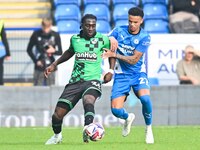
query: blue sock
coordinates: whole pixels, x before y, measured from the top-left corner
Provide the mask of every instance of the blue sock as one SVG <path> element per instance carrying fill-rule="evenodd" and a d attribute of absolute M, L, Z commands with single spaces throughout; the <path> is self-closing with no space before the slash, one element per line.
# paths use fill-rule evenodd
<path fill-rule="evenodd" d="M 142 104 L 142 111 L 146 125 L 151 125 L 152 123 L 152 105 L 151 100 L 149 95 L 143 95 L 145 96 L 140 96 L 139 98 Z"/>
<path fill-rule="evenodd" d="M 118 118 L 125 119 L 129 118 L 128 117 L 128 114 L 124 108 L 111 108 L 112 114 Z"/>

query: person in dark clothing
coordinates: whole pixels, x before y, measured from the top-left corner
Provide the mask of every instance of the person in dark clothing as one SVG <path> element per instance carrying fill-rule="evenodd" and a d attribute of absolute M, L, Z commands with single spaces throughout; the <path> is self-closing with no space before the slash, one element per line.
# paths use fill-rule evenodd
<path fill-rule="evenodd" d="M 51 63 L 55 61 L 55 59 L 54 55 L 61 55 L 62 53 L 61 41 L 59 33 L 52 30 L 51 31 L 52 24 L 52 20 L 49 18 L 44 18 L 42 21 L 42 29 L 41 29 L 34 31 L 31 37 L 27 48 L 27 52 L 28 54 L 31 58 L 35 65 L 34 70 L 34 85 L 54 85 L 55 83 L 55 74 L 52 74 L 48 79 L 44 77 L 43 73 L 46 67 L 48 67 Z M 34 52 L 33 46 L 34 47 L 36 48 Z"/>
<path fill-rule="evenodd" d="M 1 19 L 0 21 L 0 40 L 2 44 L 2 45 L 5 49 L 5 55 L 2 55 L 0 58 L 0 85 L 3 85 L 4 83 L 3 77 L 4 73 L 4 65 L 3 67 L 4 63 L 4 59 L 6 60 L 10 60 L 10 52 L 8 43 L 5 30 L 3 21 Z"/>
<path fill-rule="evenodd" d="M 170 11 L 169 22 L 172 34 L 173 33 L 200 33 L 200 23 L 199 19 L 200 5 L 200 0 L 171 0 L 170 2 L 169 0 Z"/>
<path fill-rule="evenodd" d="M 180 11 L 184 11 L 192 13 L 198 16 L 199 16 L 200 8 L 200 0 L 171 0 L 170 4 L 172 8 L 172 13 L 175 13 Z"/>

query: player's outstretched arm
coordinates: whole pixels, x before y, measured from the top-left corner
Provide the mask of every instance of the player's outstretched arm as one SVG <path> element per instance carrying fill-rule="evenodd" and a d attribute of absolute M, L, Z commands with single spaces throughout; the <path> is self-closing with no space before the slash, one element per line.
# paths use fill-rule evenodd
<path fill-rule="evenodd" d="M 136 50 L 135 50 L 133 55 L 131 56 L 127 56 L 121 55 L 111 51 L 111 50 L 104 48 L 103 47 L 104 53 L 102 54 L 102 58 L 104 59 L 112 57 L 113 58 L 119 59 L 126 62 L 130 64 L 136 64 L 142 56 L 143 54 L 143 53 Z"/>
<path fill-rule="evenodd" d="M 56 70 L 57 65 L 58 65 L 70 59 L 74 54 L 75 53 L 70 52 L 72 51 L 66 50 L 61 56 L 60 58 L 59 58 L 48 67 L 45 69 L 44 74 L 44 75 L 47 79 L 49 75 Z"/>

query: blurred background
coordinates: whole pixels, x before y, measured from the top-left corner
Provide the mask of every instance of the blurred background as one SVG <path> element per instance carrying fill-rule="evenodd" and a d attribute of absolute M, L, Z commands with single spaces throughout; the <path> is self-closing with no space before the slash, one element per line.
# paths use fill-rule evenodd
<path fill-rule="evenodd" d="M 68 82 L 73 64 L 73 59 L 60 65 L 56 74 L 56 82 L 55 86 L 45 87 L 34 87 L 32 83 L 34 65 L 26 51 L 31 34 L 36 30 L 41 28 L 42 18 L 47 17 L 53 18 L 53 29 L 59 32 L 61 36 L 63 51 L 68 48 L 71 35 L 79 33 L 81 17 L 88 12 L 97 15 L 97 31 L 107 35 L 114 27 L 128 23 L 127 19 L 128 17 L 127 13 L 129 8 L 136 6 L 143 8 L 145 14 L 143 28 L 149 32 L 152 38 L 152 42 L 147 54 L 148 64 L 148 73 L 152 90 L 152 96 L 155 115 L 154 119 L 156 125 L 169 125 L 200 124 L 200 102 L 198 101 L 200 88 L 199 86 L 189 85 L 180 85 L 175 71 L 177 62 L 184 57 L 184 48 L 189 44 L 200 50 L 200 43 L 199 26 L 198 21 L 178 20 L 178 24 L 173 22 L 173 15 L 179 11 L 184 11 L 192 13 L 199 18 L 200 2 L 196 0 L 179 0 L 178 6 L 175 0 L 81 0 L 0 0 L 0 19 L 4 20 L 4 23 L 11 54 L 11 60 L 4 62 L 4 86 L 0 86 L 0 126 L 48 126 L 50 117 L 58 97 L 62 91 L 64 85 Z M 108 103 L 101 104 L 104 109 L 97 107 L 97 114 L 100 114 L 98 119 L 106 125 L 116 125 L 118 121 L 114 119 L 109 111 L 108 105 L 111 86 L 111 83 L 104 87 L 105 93 L 102 99 Z M 81 125 L 83 115 L 81 106 L 76 106 L 81 108 L 71 112 L 64 125 Z M 136 98 L 131 93 L 132 100 L 127 102 L 127 107 L 132 111 L 136 110 L 136 115 L 141 116 L 141 107 Z M 136 120 L 136 124 L 143 124 L 142 115 L 140 119 Z M 189 3 L 192 8 L 185 6 Z M 187 8 L 189 10 L 182 10 Z M 68 120 L 73 119 L 73 121 Z"/>

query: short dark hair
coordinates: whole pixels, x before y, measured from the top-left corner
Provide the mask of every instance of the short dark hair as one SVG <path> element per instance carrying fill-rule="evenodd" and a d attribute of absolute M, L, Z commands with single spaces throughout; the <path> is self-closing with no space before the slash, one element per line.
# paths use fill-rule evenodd
<path fill-rule="evenodd" d="M 129 9 L 128 14 L 134 16 L 139 16 L 143 18 L 144 14 L 143 10 L 139 7 L 133 7 Z"/>
<path fill-rule="evenodd" d="M 95 19 L 97 22 L 97 17 L 95 15 L 91 14 L 86 14 L 82 17 L 81 22 L 82 23 L 84 23 L 86 19 Z"/>

